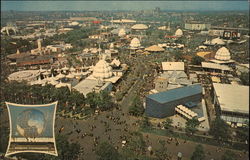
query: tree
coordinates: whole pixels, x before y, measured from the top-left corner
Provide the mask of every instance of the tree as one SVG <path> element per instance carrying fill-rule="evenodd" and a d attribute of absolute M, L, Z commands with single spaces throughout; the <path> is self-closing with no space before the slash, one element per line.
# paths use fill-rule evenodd
<path fill-rule="evenodd" d="M 167 118 L 166 121 L 163 122 L 163 125 L 165 129 L 168 129 L 172 127 L 173 120 L 169 118 Z"/>
<path fill-rule="evenodd" d="M 201 61 L 202 62 L 205 60 L 201 57 L 197 56 L 193 56 L 191 60 L 191 63 L 195 65 L 201 65 Z"/>
<path fill-rule="evenodd" d="M 124 96 L 122 92 L 120 91 L 119 90 L 116 94 L 116 99 L 117 101 L 121 101 L 122 100 Z"/>
<path fill-rule="evenodd" d="M 221 158 L 221 160 L 233 160 L 237 159 L 237 158 L 234 152 L 228 150 L 226 151 L 225 151 Z"/>
<path fill-rule="evenodd" d="M 112 102 L 112 98 L 107 91 L 102 91 L 99 93 L 92 92 L 87 94 L 87 98 L 86 101 L 90 106 L 93 110 L 94 109 L 98 108 L 103 111 L 108 110 L 115 106 L 116 105 Z"/>
<path fill-rule="evenodd" d="M 178 51 L 174 53 L 174 56 L 176 61 L 183 60 L 183 53 Z"/>
<path fill-rule="evenodd" d="M 139 96 L 136 96 L 133 101 L 130 107 L 129 108 L 129 114 L 135 116 L 141 116 L 143 114 L 144 110 L 144 109 L 143 107 L 140 99 Z"/>
<path fill-rule="evenodd" d="M 143 117 L 143 120 L 141 122 L 141 127 L 144 128 L 148 128 L 152 125 L 151 124 L 148 117 Z"/>
<path fill-rule="evenodd" d="M 204 160 L 205 158 L 205 154 L 202 144 L 201 146 L 200 144 L 196 146 L 195 150 L 192 155 L 191 158 L 191 160 Z"/>
<path fill-rule="evenodd" d="M 95 109 L 97 106 L 97 100 L 98 96 L 97 98 L 97 93 L 93 92 L 89 92 L 91 93 L 88 93 L 86 97 L 87 97 L 86 101 L 90 106 L 90 108 Z"/>
<path fill-rule="evenodd" d="M 241 72 L 240 78 L 243 85 L 249 85 L 249 72 L 243 72 L 242 74 Z"/>
<path fill-rule="evenodd" d="M 237 135 L 237 139 L 238 138 L 243 142 L 247 142 L 245 141 L 249 142 L 249 122 L 246 122 L 246 125 L 242 126 L 244 127 L 239 128 L 238 127 L 236 131 Z"/>
<path fill-rule="evenodd" d="M 79 108 L 79 107 L 85 103 L 85 99 L 84 95 L 75 90 L 73 90 L 69 96 L 69 101 L 73 104 Z"/>
<path fill-rule="evenodd" d="M 112 98 L 107 91 L 101 91 L 99 94 L 99 101 L 97 101 L 97 104 L 100 109 L 100 110 L 105 111 L 111 109 L 114 105 L 113 101 L 112 103 Z"/>
<path fill-rule="evenodd" d="M 117 150 L 110 144 L 106 142 L 101 142 L 103 143 L 100 143 L 97 147 L 96 153 L 98 157 L 98 160 L 119 160 L 119 154 Z"/>
<path fill-rule="evenodd" d="M 229 139 L 230 135 L 231 135 L 228 124 L 219 117 L 215 117 L 217 118 L 211 123 L 210 132 L 210 133 L 215 139 L 219 140 L 223 140 L 221 141 Z"/>
<path fill-rule="evenodd" d="M 200 124 L 198 120 L 195 118 L 193 118 L 191 119 L 186 122 L 186 126 L 185 130 L 187 133 L 194 134 L 197 130 L 197 128 L 196 127 Z"/>

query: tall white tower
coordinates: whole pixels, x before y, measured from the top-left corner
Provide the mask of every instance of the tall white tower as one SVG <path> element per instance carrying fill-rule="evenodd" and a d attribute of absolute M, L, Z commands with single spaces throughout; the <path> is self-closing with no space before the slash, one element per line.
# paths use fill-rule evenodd
<path fill-rule="evenodd" d="M 42 48 L 41 41 L 40 37 L 37 41 L 38 47 L 38 49 L 40 52 Z"/>

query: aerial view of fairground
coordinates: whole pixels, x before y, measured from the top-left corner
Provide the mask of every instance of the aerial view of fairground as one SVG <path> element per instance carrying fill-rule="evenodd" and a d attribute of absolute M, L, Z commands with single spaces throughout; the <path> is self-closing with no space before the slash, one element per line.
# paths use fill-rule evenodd
<path fill-rule="evenodd" d="M 1 1 L 1 30 L 0 139 L 0 160 L 7 160 L 249 160 L 249 1 L 71 1 Z"/>

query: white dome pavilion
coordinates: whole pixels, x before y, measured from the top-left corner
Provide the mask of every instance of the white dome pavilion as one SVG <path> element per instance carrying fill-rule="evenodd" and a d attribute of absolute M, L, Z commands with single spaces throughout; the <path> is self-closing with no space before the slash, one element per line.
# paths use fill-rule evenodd
<path fill-rule="evenodd" d="M 177 29 L 175 33 L 175 36 L 182 36 L 183 35 L 183 31 L 181 29 Z"/>
<path fill-rule="evenodd" d="M 225 61 L 227 61 L 231 59 L 230 53 L 228 49 L 224 47 L 221 48 L 217 50 L 219 51 L 216 52 L 215 59 Z"/>
<path fill-rule="evenodd" d="M 93 76 L 97 79 L 103 79 L 110 78 L 112 75 L 112 67 L 103 59 L 101 59 L 95 66 L 93 69 Z"/>
<path fill-rule="evenodd" d="M 123 28 L 119 30 L 118 35 L 120 37 L 122 37 L 126 35 L 126 32 L 124 28 Z"/>
<path fill-rule="evenodd" d="M 141 46 L 140 42 L 138 38 L 134 38 L 131 40 L 130 47 L 133 48 L 139 48 Z"/>

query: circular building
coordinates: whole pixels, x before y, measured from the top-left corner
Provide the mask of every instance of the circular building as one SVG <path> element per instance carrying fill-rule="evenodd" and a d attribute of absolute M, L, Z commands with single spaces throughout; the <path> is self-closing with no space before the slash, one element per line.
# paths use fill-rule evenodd
<path fill-rule="evenodd" d="M 183 31 L 181 29 L 177 29 L 175 33 L 175 37 L 176 36 L 180 37 L 183 36 Z"/>
<path fill-rule="evenodd" d="M 211 43 L 213 45 L 225 45 L 225 43 L 222 39 L 218 38 L 216 38 L 212 40 Z"/>
<path fill-rule="evenodd" d="M 123 28 L 119 30 L 118 35 L 120 37 L 122 37 L 126 35 L 126 32 L 124 28 Z"/>
<path fill-rule="evenodd" d="M 137 25 L 133 25 L 131 28 L 135 30 L 144 30 L 148 29 L 148 26 L 144 24 L 135 24 Z"/>
<path fill-rule="evenodd" d="M 140 41 L 138 38 L 133 38 L 131 41 L 130 45 L 131 49 L 137 49 L 141 46 Z"/>
<path fill-rule="evenodd" d="M 29 82 L 36 81 L 40 74 L 39 70 L 25 70 L 21 71 L 15 72 L 9 75 L 8 78 L 9 81 L 19 81 L 17 82 L 25 81 Z"/>
<path fill-rule="evenodd" d="M 219 49 L 218 50 L 215 55 L 215 59 L 223 61 L 229 61 L 231 58 L 230 53 L 228 49 L 224 47 L 223 47 Z"/>
<path fill-rule="evenodd" d="M 93 69 L 93 77 L 95 77 L 97 79 L 103 79 L 110 78 L 112 75 L 112 67 L 103 59 L 101 59 L 95 66 Z"/>

